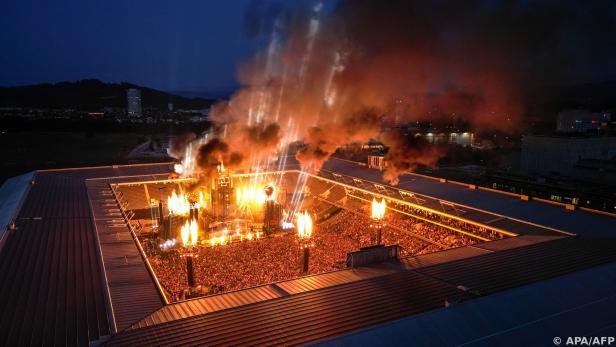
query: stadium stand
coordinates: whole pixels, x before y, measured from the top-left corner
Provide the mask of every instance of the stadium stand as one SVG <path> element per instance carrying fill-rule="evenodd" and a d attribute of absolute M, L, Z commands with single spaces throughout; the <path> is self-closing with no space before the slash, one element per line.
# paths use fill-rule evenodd
<path fill-rule="evenodd" d="M 454 298 L 458 301 L 476 300 L 479 296 L 533 283 L 616 260 L 616 240 L 586 240 L 582 238 L 565 238 L 526 246 L 501 252 L 495 252 L 430 266 L 410 271 L 405 271 L 263 301 L 251 304 L 126 331 L 110 340 L 110 346 L 127 346 L 157 344 L 204 344 L 212 346 L 221 345 L 299 345 L 317 342 L 352 331 L 394 320 L 407 316 L 444 308 L 446 302 Z M 562 259 L 557 259 L 552 255 L 557 252 L 570 255 Z M 546 259 L 556 259 L 546 264 Z"/>
<path fill-rule="evenodd" d="M 57 170 L 43 170 L 12 180 L 1 192 L 15 192 L 1 196 L 6 215 L 15 220 L 15 227 L 2 234 L 4 247 L 0 248 L 0 346 L 43 345 L 92 346 L 209 345 L 391 345 L 413 343 L 426 345 L 487 344 L 507 345 L 514 341 L 529 344 L 541 337 L 550 344 L 557 327 L 567 327 L 580 334 L 611 334 L 616 315 L 604 309 L 616 304 L 616 239 L 589 237 L 605 231 L 574 236 L 557 231 L 563 224 L 531 222 L 474 207 L 429 196 L 426 192 L 414 194 L 372 181 L 367 173 L 356 177 L 327 170 L 307 181 L 310 192 L 343 207 L 322 221 L 343 229 L 367 223 L 359 219 L 345 226 L 344 217 L 351 218 L 358 199 L 348 199 L 348 188 L 409 202 L 436 212 L 443 224 L 476 223 L 474 231 L 493 241 L 479 243 L 470 238 L 457 245 L 444 230 L 431 231 L 423 221 L 410 224 L 403 219 L 389 219 L 392 229 L 382 235 L 386 243 L 400 243 L 408 239 L 400 230 L 416 233 L 415 241 L 404 247 L 414 250 L 397 262 L 316 274 L 174 303 L 168 301 L 127 217 L 125 207 L 136 208 L 148 203 L 148 196 L 161 199 L 174 184 L 147 183 L 131 187 L 119 203 L 109 183 L 150 182 L 166 178 L 172 168 L 170 163 Z M 521 236 L 505 237 L 489 234 L 490 227 L 506 228 Z M 603 218 L 587 227 L 611 228 Z M 327 258 L 314 250 L 315 258 Z M 313 207 L 320 210 L 318 198 Z M 284 175 L 298 175 L 296 171 Z"/>

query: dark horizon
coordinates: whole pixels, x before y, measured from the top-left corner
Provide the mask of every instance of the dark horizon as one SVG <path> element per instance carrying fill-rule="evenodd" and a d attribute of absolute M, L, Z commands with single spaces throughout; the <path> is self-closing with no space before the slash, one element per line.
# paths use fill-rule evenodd
<path fill-rule="evenodd" d="M 137 87 L 151 89 L 166 93 L 189 98 L 201 98 L 207 95 L 230 95 L 241 87 L 239 84 L 234 85 L 222 86 L 214 88 L 202 87 L 204 88 L 197 88 L 161 89 L 148 85 L 140 84 L 130 81 L 118 80 L 120 81 L 111 81 L 94 78 L 82 78 L 75 80 L 62 80 L 27 84 L 5 85 L 0 85 L 0 88 L 19 88 L 46 85 L 54 85 L 66 83 L 76 83 L 84 81 L 98 81 L 104 84 L 127 84 L 137 86 Z"/>

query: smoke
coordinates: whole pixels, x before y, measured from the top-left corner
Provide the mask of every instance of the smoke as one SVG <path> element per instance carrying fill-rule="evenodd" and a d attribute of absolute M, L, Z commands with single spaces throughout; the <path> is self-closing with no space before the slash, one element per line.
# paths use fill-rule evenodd
<path fill-rule="evenodd" d="M 320 168 L 325 160 L 331 156 L 336 150 L 344 145 L 358 142 L 362 143 L 369 140 L 378 134 L 381 123 L 382 115 L 373 110 L 364 110 L 348 117 L 342 119 L 339 123 L 322 122 L 322 126 L 314 126 L 309 129 L 307 135 L 304 139 L 305 147 L 299 150 L 296 157 L 306 168 L 316 169 Z"/>
<path fill-rule="evenodd" d="M 341 0 L 332 8 L 331 3 L 305 2 L 283 5 L 263 1 L 255 2 L 246 19 L 246 29 L 252 36 L 269 39 L 267 47 L 239 67 L 238 78 L 244 87 L 227 102 L 221 103 L 212 109 L 211 120 L 225 131 L 214 138 L 214 145 L 205 144 L 199 152 L 200 162 L 207 167 L 217 161 L 231 160 L 239 165 L 255 166 L 283 153 L 288 144 L 301 140 L 305 145 L 296 155 L 304 168 L 318 169 L 339 147 L 353 142 L 379 138 L 390 147 L 388 157 L 392 166 L 385 172 L 386 178 L 394 182 L 400 173 L 417 165 L 434 165 L 443 154 L 441 149 L 395 134 L 381 134 L 381 129 L 395 123 L 426 121 L 434 123 L 450 123 L 452 119 L 459 119 L 480 130 L 495 128 L 504 131 L 519 129 L 525 111 L 524 100 L 528 93 L 540 87 L 559 85 L 596 77 L 596 72 L 616 74 L 612 61 L 616 59 L 616 1 L 481 1 Z M 589 52 L 600 52 L 596 58 Z"/>
<path fill-rule="evenodd" d="M 226 167 L 231 169 L 235 168 L 242 163 L 243 159 L 242 153 L 232 150 L 228 144 L 219 138 L 213 138 L 199 148 L 196 158 L 196 161 L 203 174 L 210 176 L 223 162 Z"/>
<path fill-rule="evenodd" d="M 174 158 L 182 159 L 185 154 L 185 149 L 189 144 L 197 139 L 197 137 L 193 132 L 189 132 L 177 137 L 172 137 L 170 141 L 169 148 L 167 149 L 167 153 Z"/>
<path fill-rule="evenodd" d="M 399 133 L 391 132 L 386 132 L 381 138 L 383 143 L 390 148 L 385 158 L 390 165 L 384 170 L 383 178 L 394 184 L 398 184 L 398 177 L 405 172 L 411 170 L 420 165 L 431 167 L 435 166 L 438 160 L 446 152 L 444 147 L 430 144 L 422 138 L 418 138 L 411 135 L 403 135 Z"/>
<path fill-rule="evenodd" d="M 276 123 L 270 123 L 268 124 L 261 124 L 253 126 L 248 126 L 243 129 L 244 133 L 240 138 L 244 138 L 249 145 L 256 146 L 251 148 L 256 149 L 263 151 L 274 149 L 280 141 L 279 133 L 280 129 L 279 125 Z"/>
<path fill-rule="evenodd" d="M 274 123 L 264 124 L 257 124 L 250 126 L 234 123 L 229 125 L 225 132 L 233 133 L 233 136 L 229 136 L 227 141 L 223 139 L 225 130 L 218 130 L 211 139 L 198 147 L 196 162 L 201 174 L 208 176 L 217 170 L 218 166 L 222 164 L 225 168 L 234 169 L 243 168 L 246 164 L 246 153 L 262 157 L 274 150 L 280 141 L 279 132 L 280 128 L 278 124 Z"/>

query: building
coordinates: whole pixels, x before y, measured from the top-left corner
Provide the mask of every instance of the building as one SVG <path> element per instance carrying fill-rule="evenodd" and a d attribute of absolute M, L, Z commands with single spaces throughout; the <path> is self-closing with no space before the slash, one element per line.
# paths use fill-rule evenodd
<path fill-rule="evenodd" d="M 453 144 L 463 146 L 465 147 L 473 145 L 475 142 L 475 138 L 474 133 L 466 132 L 453 132 L 449 133 L 439 132 L 419 132 L 415 134 L 415 138 L 421 138 L 431 144 Z"/>
<path fill-rule="evenodd" d="M 574 175 L 574 168 L 580 161 L 589 159 L 612 160 L 616 157 L 616 137 L 598 136 L 569 135 L 553 136 L 547 136 L 525 135 L 522 140 L 521 163 L 521 169 L 526 172 L 546 174 L 555 173 L 563 175 Z"/>
<path fill-rule="evenodd" d="M 132 88 L 127 90 L 127 113 L 129 117 L 133 118 L 141 118 L 142 114 L 141 93 L 140 89 L 134 89 Z"/>
<path fill-rule="evenodd" d="M 601 130 L 602 124 L 611 122 L 611 114 L 604 112 L 591 112 L 587 110 L 566 110 L 558 113 L 556 131 L 563 133 L 585 133 L 594 130 Z"/>
<path fill-rule="evenodd" d="M 373 156 L 368 156 L 368 162 L 367 164 L 369 168 L 375 168 L 379 170 L 383 170 L 388 166 L 384 156 L 379 156 L 375 155 Z"/>

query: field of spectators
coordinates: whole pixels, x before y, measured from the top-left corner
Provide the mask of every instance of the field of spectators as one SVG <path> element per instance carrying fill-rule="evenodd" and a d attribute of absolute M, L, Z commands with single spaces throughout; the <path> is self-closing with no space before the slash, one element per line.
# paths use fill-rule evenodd
<path fill-rule="evenodd" d="M 196 256 L 194 264 L 196 283 L 205 295 L 236 290 L 294 278 L 301 275 L 301 248 L 294 231 L 282 231 L 270 236 L 253 240 L 213 246 L 200 245 L 195 251 Z M 308 180 L 303 192 L 304 196 L 301 210 L 308 210 L 315 222 L 315 229 L 313 233 L 308 275 L 344 269 L 348 253 L 376 244 L 376 231 L 370 226 L 375 223 L 370 217 L 369 203 L 371 195 L 357 191 L 350 193 L 342 186 L 319 180 Z M 389 202 L 382 232 L 382 244 L 401 246 L 401 256 L 414 256 L 451 248 L 472 245 L 484 239 L 492 240 L 502 238 L 498 233 L 450 218 L 406 205 Z M 174 249 L 163 251 L 159 248 L 159 240 L 154 237 L 150 241 L 146 233 L 141 240 L 150 262 L 162 286 L 172 301 L 182 300 L 187 284 L 185 260 L 180 257 L 182 250 Z M 177 186 L 173 184 L 149 184 L 146 191 L 155 199 L 163 199 Z M 143 187 L 127 187 L 125 194 L 131 200 L 143 200 Z M 281 188 L 292 191 L 296 177 L 290 176 L 280 181 Z M 208 225 L 216 219 L 205 213 L 202 217 L 203 225 Z M 451 229 L 454 228 L 479 237 L 474 237 Z"/>
<path fill-rule="evenodd" d="M 196 283 L 202 286 L 208 294 L 230 291 L 290 279 L 300 275 L 300 246 L 293 231 L 278 233 L 272 236 L 250 241 L 238 242 L 220 246 L 208 247 L 202 246 L 196 251 L 195 268 Z M 344 268 L 347 253 L 375 244 L 375 232 L 370 227 L 372 221 L 368 216 L 357 211 L 339 209 L 328 218 L 316 224 L 313 236 L 309 267 L 309 274 L 327 272 Z M 386 219 L 382 234 L 382 243 L 389 245 L 396 244 L 402 246 L 402 256 L 419 255 L 449 248 L 473 244 L 476 240 L 458 233 L 396 213 L 390 213 Z M 185 262 L 177 250 L 163 252 L 156 247 L 146 247 L 149 251 L 149 260 L 161 284 L 174 301 L 181 300 L 187 281 Z"/>

